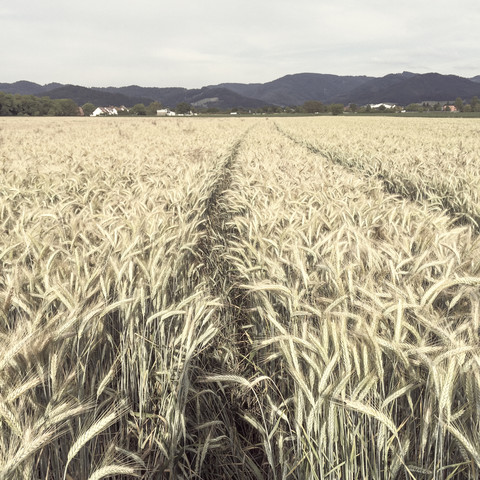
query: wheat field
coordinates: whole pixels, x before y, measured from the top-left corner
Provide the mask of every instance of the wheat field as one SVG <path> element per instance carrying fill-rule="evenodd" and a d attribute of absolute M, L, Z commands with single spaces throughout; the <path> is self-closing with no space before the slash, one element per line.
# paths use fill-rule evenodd
<path fill-rule="evenodd" d="M 98 480 L 103 478 L 304 480 L 476 479 L 480 477 L 480 125 L 477 120 L 363 117 L 120 119 L 11 118 L 0 120 L 0 479 Z"/>

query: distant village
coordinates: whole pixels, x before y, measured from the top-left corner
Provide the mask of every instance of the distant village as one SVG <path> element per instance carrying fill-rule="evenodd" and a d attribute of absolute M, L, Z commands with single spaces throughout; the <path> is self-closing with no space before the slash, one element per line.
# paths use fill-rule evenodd
<path fill-rule="evenodd" d="M 387 112 L 403 113 L 410 112 L 433 111 L 456 112 L 464 109 L 455 104 L 455 101 L 449 102 L 435 102 L 429 101 L 416 104 L 411 104 L 405 107 L 392 103 L 387 102 L 360 106 L 353 104 L 346 106 L 339 105 L 336 114 L 345 113 L 364 113 Z M 303 113 L 318 114 L 322 113 L 333 112 L 330 105 L 324 105 L 319 102 L 313 101 L 309 101 L 297 110 L 291 107 L 265 107 L 261 109 L 252 110 L 234 109 L 224 112 L 217 109 L 201 113 L 226 113 L 231 115 L 244 114 L 289 113 Z M 128 115 L 131 110 L 123 105 L 119 107 L 113 106 L 98 107 L 89 115 L 93 117 L 104 116 Z M 175 111 L 168 108 L 164 108 L 156 110 L 156 116 L 161 117 L 173 117 L 196 116 L 199 114 L 192 107 L 192 111 L 183 109 L 181 113 Z M 314 102 L 319 108 L 309 108 Z"/>
<path fill-rule="evenodd" d="M 99 116 L 107 116 L 118 115 L 124 113 L 128 113 L 129 109 L 124 106 L 117 107 L 111 106 L 105 107 L 98 107 L 94 110 L 90 116 L 94 117 Z M 161 117 L 180 116 L 194 116 L 199 114 L 191 111 L 186 113 L 177 113 L 167 108 L 156 110 L 156 115 Z"/>

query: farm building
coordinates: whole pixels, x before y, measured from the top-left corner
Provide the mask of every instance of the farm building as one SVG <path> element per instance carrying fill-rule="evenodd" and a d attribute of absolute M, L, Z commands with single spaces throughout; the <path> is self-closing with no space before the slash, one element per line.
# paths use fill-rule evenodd
<path fill-rule="evenodd" d="M 169 109 L 159 109 L 161 110 L 157 110 L 156 114 L 158 115 L 156 116 L 175 116 L 175 112 L 174 112 Z"/>
<path fill-rule="evenodd" d="M 396 105 L 391 103 L 380 103 L 378 104 L 370 104 L 369 106 L 373 109 L 377 109 L 383 106 L 387 109 L 391 109 L 396 107 Z"/>
<path fill-rule="evenodd" d="M 111 106 L 107 106 L 109 107 L 97 107 L 91 115 L 92 116 L 98 116 L 105 115 L 105 116 L 118 115 L 120 111 L 121 112 L 128 111 L 128 109 L 124 106 L 117 107 Z"/>

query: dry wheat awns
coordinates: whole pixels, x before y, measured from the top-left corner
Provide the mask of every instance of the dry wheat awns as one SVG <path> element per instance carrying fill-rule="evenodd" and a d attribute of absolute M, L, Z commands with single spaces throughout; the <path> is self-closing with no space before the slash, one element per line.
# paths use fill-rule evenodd
<path fill-rule="evenodd" d="M 480 475 L 480 178 L 478 122 L 474 119 L 319 118 L 130 119 L 0 119 L 0 480 L 29 479 L 99 480 L 103 478 L 188 479 L 418 479 L 478 479 Z"/>

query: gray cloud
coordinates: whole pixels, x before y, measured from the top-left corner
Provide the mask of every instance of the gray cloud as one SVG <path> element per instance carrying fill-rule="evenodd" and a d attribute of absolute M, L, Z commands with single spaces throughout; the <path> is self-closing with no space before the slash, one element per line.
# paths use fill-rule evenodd
<path fill-rule="evenodd" d="M 41 83 L 56 81 L 89 85 L 125 85 L 135 83 L 142 85 L 199 87 L 203 85 L 228 81 L 265 82 L 286 74 L 305 71 L 324 73 L 380 75 L 403 70 L 440 72 L 471 76 L 480 74 L 480 67 L 476 61 L 480 56 L 480 11 L 477 0 L 458 0 L 454 3 L 444 0 L 409 0 L 393 3 L 376 0 L 338 0 L 334 3 L 321 0 L 202 0 L 179 0 L 175 2 L 138 0 L 134 3 L 121 0 L 86 0 L 74 4 L 58 0 L 35 1 L 17 0 L 9 5 L 0 7 L 0 53 L 2 57 L 1 82 L 27 79 Z"/>

